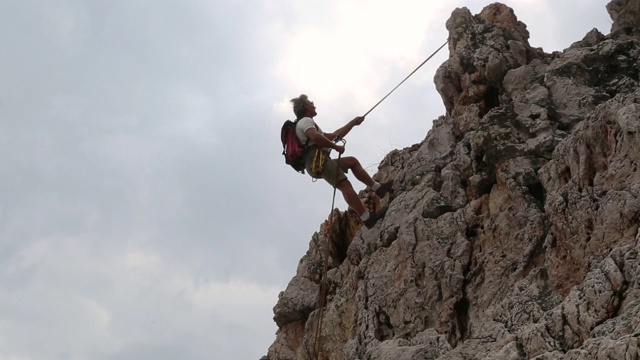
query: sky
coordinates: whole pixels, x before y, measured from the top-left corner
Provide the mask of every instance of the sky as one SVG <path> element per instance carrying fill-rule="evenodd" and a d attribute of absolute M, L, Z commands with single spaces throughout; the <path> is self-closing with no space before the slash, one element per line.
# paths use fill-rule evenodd
<path fill-rule="evenodd" d="M 284 120 L 293 118 L 289 100 L 305 92 L 317 106 L 316 122 L 328 132 L 366 112 L 448 39 L 445 22 L 456 7 L 468 7 L 474 15 L 491 1 L 269 0 L 0 0 L 0 319 L 0 360 L 148 360 L 260 359 L 276 337 L 272 309 L 291 278 L 314 233 L 331 210 L 332 187 L 297 173 L 283 162 L 279 131 Z M 388 151 L 405 148 L 424 140 L 433 120 L 444 114 L 444 107 L 432 81 L 437 68 L 449 55 L 445 47 L 381 104 L 347 136 L 346 154 L 356 156 L 372 175 Z M 531 33 L 530 44 L 548 53 L 565 49 L 595 27 L 607 35 L 612 25 L 603 0 L 505 0 Z M 346 210 L 345 202 L 338 196 L 335 207 Z M 357 192 L 365 187 L 353 179 Z"/>

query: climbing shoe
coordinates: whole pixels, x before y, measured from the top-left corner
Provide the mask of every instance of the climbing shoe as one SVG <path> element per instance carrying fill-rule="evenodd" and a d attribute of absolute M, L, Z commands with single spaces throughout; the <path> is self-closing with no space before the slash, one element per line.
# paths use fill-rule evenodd
<path fill-rule="evenodd" d="M 371 213 L 368 219 L 364 221 L 363 220 L 364 225 L 369 229 L 370 229 L 375 225 L 377 221 L 385 216 L 387 209 L 388 208 L 384 208 L 379 211 L 374 213 Z"/>
<path fill-rule="evenodd" d="M 388 181 L 390 182 L 382 183 L 381 185 L 376 191 L 375 189 L 375 194 L 381 199 L 390 191 L 393 184 L 393 181 Z"/>

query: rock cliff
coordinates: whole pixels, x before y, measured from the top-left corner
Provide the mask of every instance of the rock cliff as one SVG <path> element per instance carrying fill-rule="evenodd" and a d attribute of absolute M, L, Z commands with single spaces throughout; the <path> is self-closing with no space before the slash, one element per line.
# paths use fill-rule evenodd
<path fill-rule="evenodd" d="M 312 238 L 307 254 L 300 260 L 297 272 L 273 308 L 279 331 L 264 360 L 304 359 L 390 360 L 394 359 L 640 359 L 640 156 L 640 0 L 613 0 L 606 7 L 613 21 L 611 33 L 605 36 L 595 29 L 564 51 L 548 54 L 528 44 L 529 33 L 510 8 L 495 2 L 474 16 L 465 8 L 455 9 L 446 24 L 449 34 L 449 59 L 441 65 L 434 80 L 447 112 L 437 120 L 422 143 L 387 154 L 374 178 L 380 181 L 395 179 L 393 196 L 380 201 L 366 190 L 360 194 L 373 206 L 390 205 L 386 217 L 370 230 L 360 226 L 351 213 L 335 211 Z"/>

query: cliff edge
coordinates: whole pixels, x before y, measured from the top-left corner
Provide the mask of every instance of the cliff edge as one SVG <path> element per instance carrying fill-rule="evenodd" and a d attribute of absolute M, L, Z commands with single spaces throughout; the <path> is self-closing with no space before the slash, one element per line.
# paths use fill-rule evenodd
<path fill-rule="evenodd" d="M 640 0 L 612 0 L 606 7 L 614 23 L 608 36 L 594 29 L 564 51 L 548 54 L 529 45 L 527 27 L 517 19 L 512 9 L 497 2 L 473 16 L 467 8 L 456 8 L 447 22 L 450 58 L 440 66 L 434 81 L 447 109 L 420 144 L 387 154 L 374 177 L 380 181 L 394 180 L 394 195 L 381 200 L 390 207 L 385 218 L 370 230 L 360 226 L 352 213 L 334 211 L 331 226 L 327 220 L 313 236 L 307 253 L 300 261 L 296 274 L 281 294 L 273 312 L 279 331 L 264 360 L 311 359 L 383 360 L 394 359 L 640 359 L 640 170 Z M 360 194 L 375 205 L 375 198 L 365 191 Z M 319 290 L 323 280 L 328 286 L 325 292 Z"/>

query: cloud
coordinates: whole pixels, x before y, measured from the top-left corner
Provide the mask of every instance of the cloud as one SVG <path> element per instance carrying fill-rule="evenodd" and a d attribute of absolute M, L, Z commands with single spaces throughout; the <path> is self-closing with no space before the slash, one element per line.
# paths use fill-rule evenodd
<path fill-rule="evenodd" d="M 124 358 L 134 358 L 127 352 L 144 343 L 148 351 L 163 349 L 161 345 L 177 341 L 195 354 L 193 358 L 205 358 L 204 353 L 215 351 L 231 356 L 235 350 L 217 337 L 232 329 L 235 335 L 246 333 L 263 338 L 262 347 L 272 338 L 275 327 L 270 318 L 261 315 L 270 312 L 280 290 L 275 286 L 266 286 L 244 280 L 219 281 L 193 272 L 189 264 L 167 257 L 148 249 L 131 247 L 123 254 L 117 249 L 97 251 L 96 245 L 84 239 L 48 239 L 32 244 L 11 259 L 3 271 L 2 312 L 1 328 L 5 330 L 2 336 L 10 353 L 38 357 L 38 352 L 54 353 L 85 354 L 82 358 L 95 358 L 90 354 L 98 352 L 126 354 Z M 271 327 L 271 333 L 257 333 L 256 328 L 264 329 Z M 38 339 L 39 346 L 33 347 L 33 339 Z M 64 332 L 56 331 L 64 323 Z M 5 284 L 14 283 L 12 290 Z"/>
<path fill-rule="evenodd" d="M 412 66 L 417 66 L 423 57 L 421 52 L 426 36 L 426 27 L 436 18 L 443 15 L 444 7 L 442 3 L 430 3 L 418 4 L 411 1 L 390 2 L 380 1 L 344 1 L 337 3 L 329 3 L 315 4 L 308 9 L 310 15 L 318 12 L 328 14 L 323 23 L 301 20 L 299 29 L 289 39 L 279 67 L 282 74 L 293 89 L 301 89 L 312 90 L 319 102 L 330 106 L 340 102 L 341 98 L 348 97 L 361 106 L 372 104 L 383 95 L 383 86 L 388 85 L 385 81 L 394 69 L 389 67 L 391 63 L 406 71 Z"/>
<path fill-rule="evenodd" d="M 332 130 L 368 110 L 439 46 L 447 37 L 444 23 L 455 6 L 485 6 L 483 2 L 348 1 L 184 1 L 88 2 L 64 0 L 56 2 L 11 2 L 0 15 L 0 39 L 7 49 L 0 56 L 0 176 L 3 180 L 0 201 L 0 359 L 159 359 L 260 358 L 274 339 L 272 309 L 307 249 L 312 234 L 330 211 L 332 187 L 293 172 L 283 161 L 277 133 L 283 121 L 292 116 L 289 99 L 305 91 L 317 102 L 321 127 Z M 368 116 L 365 123 L 348 134 L 348 154 L 357 156 L 372 174 L 386 152 L 422 141 L 434 119 L 445 112 L 433 84 L 433 74 L 447 56 L 446 47 Z M 574 1 L 509 3 L 532 34 L 532 45 L 550 47 L 572 43 L 606 17 L 605 1 L 585 1 L 573 12 Z M 346 205 L 338 193 L 335 206 L 345 211 Z"/>

